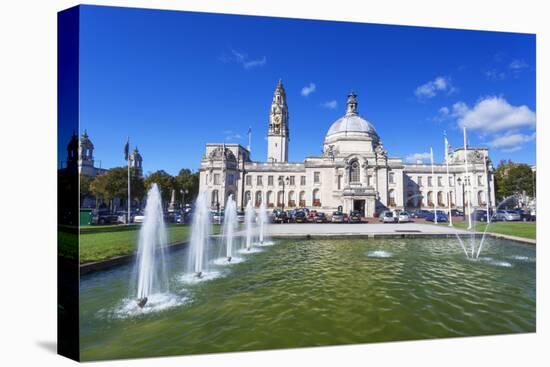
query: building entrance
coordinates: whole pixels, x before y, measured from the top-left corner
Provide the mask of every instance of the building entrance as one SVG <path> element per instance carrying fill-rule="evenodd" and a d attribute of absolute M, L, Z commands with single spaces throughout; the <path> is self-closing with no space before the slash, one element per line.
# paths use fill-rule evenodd
<path fill-rule="evenodd" d="M 366 216 L 365 209 L 365 200 L 354 200 L 353 203 L 353 210 L 355 211 L 359 211 L 364 218 Z"/>

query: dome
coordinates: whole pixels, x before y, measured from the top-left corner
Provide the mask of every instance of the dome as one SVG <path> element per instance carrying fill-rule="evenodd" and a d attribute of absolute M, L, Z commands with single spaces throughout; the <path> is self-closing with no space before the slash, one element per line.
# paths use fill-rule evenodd
<path fill-rule="evenodd" d="M 378 135 L 373 125 L 357 113 L 357 104 L 356 95 L 352 91 L 348 96 L 347 107 L 346 114 L 334 122 L 329 129 L 326 135 L 326 139 L 327 139 L 336 135 L 347 135 L 348 132 L 355 136 L 364 135 L 374 138 L 378 138 Z"/>
<path fill-rule="evenodd" d="M 376 131 L 371 123 L 370 123 L 359 115 L 347 115 L 340 118 L 333 123 L 328 131 L 327 136 L 343 132 L 355 132 L 371 134 L 377 135 Z"/>

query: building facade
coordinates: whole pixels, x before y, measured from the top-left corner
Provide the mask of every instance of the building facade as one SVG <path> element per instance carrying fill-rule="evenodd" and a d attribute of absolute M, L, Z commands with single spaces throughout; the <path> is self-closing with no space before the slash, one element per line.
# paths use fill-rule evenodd
<path fill-rule="evenodd" d="M 238 205 L 244 207 L 249 200 L 258 208 L 264 201 L 268 208 L 283 208 L 288 209 L 304 207 L 328 212 L 340 209 L 346 212 L 357 210 L 362 212 L 365 217 L 372 217 L 386 209 L 447 208 L 450 202 L 452 208 L 461 208 L 470 202 L 471 208 L 495 206 L 493 168 L 486 148 L 458 148 L 447 155 L 445 163 L 433 165 L 433 175 L 431 164 L 404 162 L 401 158 L 390 156 L 384 147 L 380 137 L 371 123 L 359 115 L 357 95 L 353 92 L 348 95 L 345 114 L 330 126 L 324 140 L 322 155 L 306 157 L 303 162 L 288 162 L 289 136 L 289 115 L 283 83 L 280 80 L 275 90 L 270 111 L 267 136 L 268 156 L 265 162 L 252 161 L 249 150 L 237 144 L 207 144 L 200 166 L 200 190 L 208 192 L 212 209 L 223 208 L 228 197 L 232 194 Z"/>
<path fill-rule="evenodd" d="M 106 173 L 110 170 L 96 166 L 94 155 L 94 146 L 86 130 L 83 133 L 79 138 L 74 132 L 67 146 L 67 156 L 66 169 L 77 169 L 79 175 L 93 178 Z M 138 176 L 143 176 L 143 158 L 136 147 L 129 156 L 129 161 L 130 167 L 134 169 Z M 81 208 L 94 208 L 99 204 L 94 196 L 86 196 L 81 199 Z M 114 207 L 119 208 L 123 208 L 126 202 L 126 198 L 121 198 L 115 197 L 112 202 Z"/>

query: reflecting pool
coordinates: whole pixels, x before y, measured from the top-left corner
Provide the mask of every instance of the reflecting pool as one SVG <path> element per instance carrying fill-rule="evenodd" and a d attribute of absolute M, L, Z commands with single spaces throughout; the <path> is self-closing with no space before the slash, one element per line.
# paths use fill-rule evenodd
<path fill-rule="evenodd" d="M 186 277 L 188 249 L 184 248 L 165 254 L 170 293 L 155 295 L 144 309 L 135 308 L 130 285 L 134 264 L 128 264 L 109 270 L 81 276 L 81 351 L 83 360 L 141 357 L 329 345 L 529 332 L 534 332 L 536 323 L 535 288 L 536 246 L 488 238 L 478 260 L 466 259 L 458 241 L 452 238 L 349 239 L 274 240 L 274 244 L 249 253 L 242 252 L 236 262 L 213 261 L 211 276 L 198 279 Z M 214 246 L 210 251 L 224 253 Z"/>

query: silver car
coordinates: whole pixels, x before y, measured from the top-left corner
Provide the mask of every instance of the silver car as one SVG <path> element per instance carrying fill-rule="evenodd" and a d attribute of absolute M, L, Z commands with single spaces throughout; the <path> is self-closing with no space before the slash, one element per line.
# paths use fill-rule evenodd
<path fill-rule="evenodd" d="M 507 210 L 508 211 L 504 211 L 504 220 L 507 221 L 520 221 L 521 219 L 521 217 L 519 213 L 513 211 Z"/>
<path fill-rule="evenodd" d="M 398 219 L 394 214 L 392 211 L 386 210 L 388 211 L 383 211 L 380 215 L 380 221 L 383 223 L 395 223 L 399 220 Z"/>
<path fill-rule="evenodd" d="M 411 220 L 411 218 L 408 212 L 404 211 L 401 211 L 398 215 L 398 221 L 399 223 L 403 223 L 410 222 Z"/>

